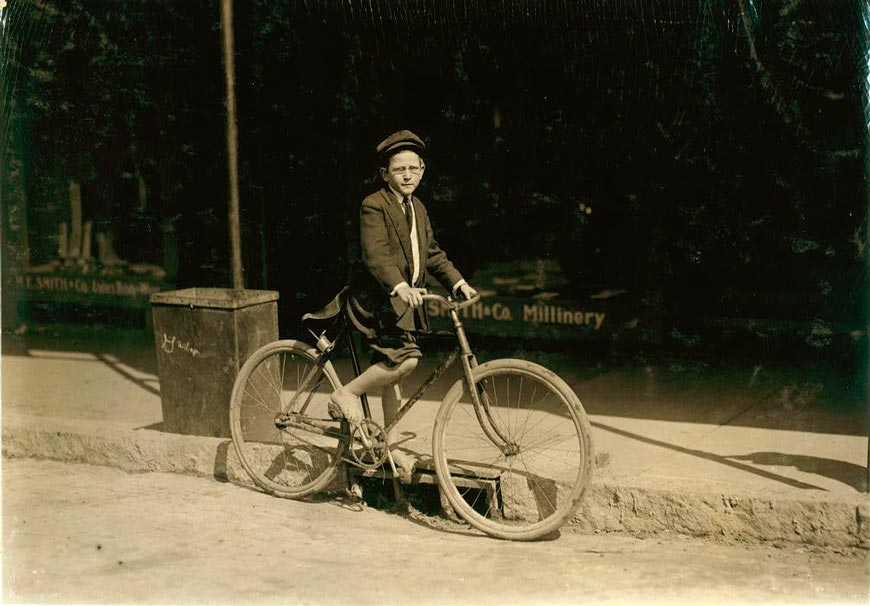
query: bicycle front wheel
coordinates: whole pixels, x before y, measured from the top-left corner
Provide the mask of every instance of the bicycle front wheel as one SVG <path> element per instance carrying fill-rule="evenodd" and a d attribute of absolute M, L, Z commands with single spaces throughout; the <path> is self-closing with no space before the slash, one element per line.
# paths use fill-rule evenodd
<path fill-rule="evenodd" d="M 455 511 L 474 527 L 495 537 L 516 540 L 534 540 L 552 532 L 575 513 L 591 475 L 593 452 L 589 422 L 578 398 L 566 383 L 546 368 L 524 360 L 503 359 L 484 363 L 473 370 L 474 388 L 480 396 L 476 405 L 465 381 L 456 384 L 446 396 L 437 415 L 433 437 L 433 453 L 440 487 Z"/>
<path fill-rule="evenodd" d="M 241 464 L 257 486 L 274 495 L 291 498 L 305 497 L 326 488 L 335 477 L 347 444 L 340 436 L 337 422 L 334 430 L 323 432 L 322 428 L 331 424 L 327 409 L 330 393 L 341 384 L 331 364 L 318 365 L 319 352 L 301 341 L 285 340 L 269 344 L 256 351 L 243 365 L 235 382 L 230 404 L 230 423 L 233 442 Z"/>

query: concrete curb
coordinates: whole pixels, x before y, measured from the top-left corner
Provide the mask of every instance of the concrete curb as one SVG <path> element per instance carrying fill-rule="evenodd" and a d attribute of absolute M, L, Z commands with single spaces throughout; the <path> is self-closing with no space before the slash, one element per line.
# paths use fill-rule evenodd
<path fill-rule="evenodd" d="M 870 547 L 870 532 L 867 499 L 841 500 L 800 500 L 749 495 L 738 496 L 684 489 L 667 489 L 605 483 L 597 483 L 587 494 L 572 526 L 582 532 L 622 532 L 641 537 L 669 533 L 734 542 L 759 543 L 792 543 L 835 548 Z"/>
<path fill-rule="evenodd" d="M 624 484 L 610 480 L 601 480 L 594 483 L 587 492 L 578 514 L 567 528 L 586 533 L 621 532 L 642 537 L 668 533 L 721 540 L 757 543 L 793 543 L 836 548 L 870 547 L 870 515 L 866 498 L 833 500 L 772 498 L 761 495 L 726 495 L 680 488 L 669 489 Z M 180 435 L 102 423 L 52 420 L 52 429 L 46 429 L 46 419 L 32 420 L 3 418 L 2 449 L 4 457 L 27 457 L 110 466 L 130 472 L 168 472 L 210 477 L 248 486 L 253 485 L 239 463 L 230 439 Z"/>
<path fill-rule="evenodd" d="M 46 429 L 44 420 L 38 425 L 19 420 L 12 421 L 4 418 L 2 430 L 2 454 L 6 457 L 31 457 L 114 467 L 129 472 L 160 472 L 181 473 L 227 480 L 253 486 L 239 463 L 230 439 L 183 435 L 144 429 L 131 430 L 126 427 L 115 427 L 109 424 L 63 421 L 52 419 L 52 429 Z"/>

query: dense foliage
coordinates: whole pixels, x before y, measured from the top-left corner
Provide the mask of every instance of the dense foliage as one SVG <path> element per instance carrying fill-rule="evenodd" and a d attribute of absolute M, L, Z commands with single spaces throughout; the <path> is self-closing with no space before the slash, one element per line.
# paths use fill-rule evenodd
<path fill-rule="evenodd" d="M 587 1 L 578 3 L 514 0 L 509 3 L 249 0 L 234 3 L 245 263 L 247 286 L 279 289 L 290 313 L 320 301 L 343 283 L 356 206 L 376 184 L 372 148 L 387 132 L 404 127 L 422 133 L 432 147 L 423 191 L 443 246 L 469 275 L 489 262 L 541 258 L 558 260 L 565 274 L 564 296 L 623 287 L 674 325 L 687 316 L 736 316 L 854 322 L 863 319 L 866 266 L 866 35 L 860 1 L 765 0 Z M 157 261 L 176 258 L 178 286 L 229 284 L 224 128 L 224 96 L 218 1 L 11 0 L 4 12 L 4 121 L 18 133 L 4 155 L 19 159 L 25 171 L 4 192 L 21 189 L 28 207 L 31 262 L 50 257 L 69 179 L 82 182 L 87 215 L 115 224 L 121 256 Z M 138 182 L 146 185 L 147 198 L 135 195 Z"/>

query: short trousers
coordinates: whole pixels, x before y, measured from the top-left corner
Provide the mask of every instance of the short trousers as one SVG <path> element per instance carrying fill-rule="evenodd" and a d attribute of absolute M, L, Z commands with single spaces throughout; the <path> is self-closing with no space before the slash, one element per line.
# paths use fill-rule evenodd
<path fill-rule="evenodd" d="M 406 331 L 396 331 L 371 337 L 366 340 L 373 352 L 371 361 L 372 365 L 382 362 L 391 367 L 396 366 L 408 359 L 422 357 L 422 352 L 413 334 Z"/>

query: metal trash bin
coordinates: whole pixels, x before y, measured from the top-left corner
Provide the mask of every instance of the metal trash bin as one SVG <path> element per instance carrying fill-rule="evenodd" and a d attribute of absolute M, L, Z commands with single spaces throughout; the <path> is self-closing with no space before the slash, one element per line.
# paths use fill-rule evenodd
<path fill-rule="evenodd" d="M 177 433 L 230 438 L 229 405 L 234 381 L 245 360 L 259 347 L 278 339 L 277 291 L 209 288 L 197 287 L 153 294 L 150 298 L 157 356 L 164 431 Z"/>

